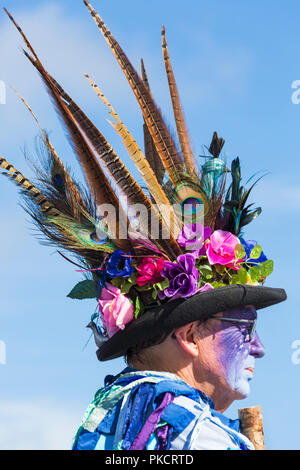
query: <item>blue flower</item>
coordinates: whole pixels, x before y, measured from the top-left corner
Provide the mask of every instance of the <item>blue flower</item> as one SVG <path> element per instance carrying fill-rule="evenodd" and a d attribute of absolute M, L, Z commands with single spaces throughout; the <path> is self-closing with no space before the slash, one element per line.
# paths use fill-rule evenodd
<path fill-rule="evenodd" d="M 261 263 L 267 260 L 267 258 L 263 252 L 264 251 L 261 252 L 260 257 L 256 259 L 252 259 L 250 258 L 250 254 L 252 250 L 257 244 L 257 242 L 253 240 L 249 240 L 245 241 L 244 239 L 240 239 L 241 243 L 243 246 L 245 250 L 246 254 L 246 259 L 248 264 L 251 264 L 256 265 L 259 263 Z"/>
<path fill-rule="evenodd" d="M 108 261 L 107 266 L 106 272 L 111 278 L 120 277 L 130 277 L 133 272 L 133 267 L 131 266 L 132 258 L 120 250 L 115 250 Z"/>

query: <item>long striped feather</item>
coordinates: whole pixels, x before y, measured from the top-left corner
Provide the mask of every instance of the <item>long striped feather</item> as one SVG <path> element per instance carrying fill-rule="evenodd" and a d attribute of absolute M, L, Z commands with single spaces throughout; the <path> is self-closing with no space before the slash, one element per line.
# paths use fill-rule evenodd
<path fill-rule="evenodd" d="M 86 5 L 121 67 L 134 93 L 141 108 L 144 117 L 160 157 L 170 179 L 175 186 L 182 181 L 183 165 L 175 144 L 152 97 L 149 91 L 140 78 L 138 74 L 125 54 L 121 47 L 104 23 L 102 19 L 87 0 L 83 0 Z"/>
<path fill-rule="evenodd" d="M 81 196 L 72 179 L 67 171 L 64 166 L 47 135 L 45 131 L 41 125 L 37 117 L 30 106 L 24 98 L 18 91 L 11 87 L 26 107 L 30 113 L 37 124 L 42 134 L 44 143 L 48 149 L 53 159 L 53 162 L 58 170 L 61 172 L 68 188 L 68 192 L 71 199 L 73 199 L 72 204 L 75 213 L 79 216 L 79 207 L 87 213 L 87 208 Z"/>
<path fill-rule="evenodd" d="M 169 85 L 170 92 L 174 115 L 175 120 L 179 139 L 187 173 L 191 176 L 196 175 L 197 164 L 192 151 L 190 144 L 186 125 L 180 101 L 177 85 L 175 79 L 173 70 L 170 58 L 167 44 L 165 31 L 165 27 L 163 25 L 162 30 L 162 45 L 164 62 Z"/>
<path fill-rule="evenodd" d="M 159 242 L 164 250 L 172 256 L 178 256 L 181 250 L 174 237 L 171 235 L 167 243 L 164 239 L 170 231 L 169 224 L 166 225 L 154 206 L 145 194 L 140 186 L 133 177 L 114 150 L 99 131 L 75 102 L 58 83 L 53 77 L 49 76 L 53 85 L 66 105 L 73 118 L 91 142 L 96 153 L 104 164 L 116 185 L 127 198 L 130 204 L 141 204 L 147 208 L 147 221 L 140 217 L 140 225 L 147 228 L 149 236 L 151 239 L 152 219 L 157 219 L 157 223 L 164 234 Z M 175 218 L 173 218 L 174 222 L 175 225 Z"/>
<path fill-rule="evenodd" d="M 24 51 L 25 55 L 40 73 L 55 104 L 57 109 L 65 124 L 75 151 L 79 159 L 96 206 L 107 203 L 112 204 L 115 208 L 119 208 L 119 201 L 93 152 L 85 138 L 79 129 L 74 119 L 67 106 L 61 98 L 56 88 L 53 84 L 47 72 L 44 68 L 37 55 L 23 31 L 6 9 L 5 11 L 11 20 L 20 33 L 26 45 L 34 57 Z M 113 239 L 117 247 L 127 251 L 130 247 L 128 240 L 117 238 L 117 234 L 121 232 L 117 225 L 117 233 Z M 119 217 L 119 220 L 124 220 L 124 217 Z"/>
<path fill-rule="evenodd" d="M 182 228 L 165 193 L 157 180 L 156 176 L 151 167 L 137 143 L 119 117 L 115 110 L 102 92 L 93 80 L 86 74 L 84 74 L 97 95 L 109 110 L 110 115 L 118 122 L 116 123 L 109 121 L 110 123 L 120 136 L 129 155 L 139 171 L 143 179 L 147 185 L 150 192 L 158 206 L 163 219 L 168 221 L 174 229 L 177 236 Z"/>
<path fill-rule="evenodd" d="M 39 209 L 45 216 L 48 215 L 55 216 L 59 215 L 59 211 L 53 206 L 35 185 L 30 182 L 27 178 L 5 159 L 0 155 L 0 169 L 5 171 L 0 173 L 10 178 L 13 182 L 19 186 L 21 190 L 31 198 L 39 208 Z"/>
<path fill-rule="evenodd" d="M 144 139 L 145 155 L 158 180 L 159 184 L 163 183 L 165 173 L 165 169 L 157 152 L 154 142 L 152 138 L 145 120 L 143 126 Z M 147 89 L 151 92 L 149 83 L 144 64 L 143 59 L 141 59 L 141 77 L 143 82 Z"/>
<path fill-rule="evenodd" d="M 68 250 L 74 251 L 80 256 L 84 256 L 87 263 L 95 257 L 94 252 L 112 253 L 116 248 L 110 240 L 97 241 L 97 232 L 96 221 L 87 221 L 78 223 L 75 219 L 67 216 L 56 208 L 38 188 L 11 164 L 0 155 L 0 170 L 0 174 L 6 176 L 20 188 L 23 194 L 29 198 L 28 211 L 41 230 L 48 238 L 51 245 L 58 245 Z M 94 238 L 90 237 L 94 234 Z"/>

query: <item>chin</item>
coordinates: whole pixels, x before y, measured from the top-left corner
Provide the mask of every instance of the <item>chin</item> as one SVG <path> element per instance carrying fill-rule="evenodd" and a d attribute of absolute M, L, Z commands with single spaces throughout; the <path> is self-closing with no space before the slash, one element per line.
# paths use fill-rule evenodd
<path fill-rule="evenodd" d="M 241 378 L 237 383 L 234 390 L 237 397 L 236 399 L 239 400 L 244 399 L 248 397 L 250 393 L 250 380 L 246 378 Z"/>

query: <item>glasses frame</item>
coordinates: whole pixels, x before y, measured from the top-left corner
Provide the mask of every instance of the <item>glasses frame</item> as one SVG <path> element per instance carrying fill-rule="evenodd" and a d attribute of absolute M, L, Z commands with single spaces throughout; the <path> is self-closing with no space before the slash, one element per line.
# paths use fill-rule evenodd
<path fill-rule="evenodd" d="M 211 318 L 223 321 L 225 321 L 233 323 L 248 324 L 252 324 L 251 330 L 249 331 L 248 332 L 249 339 L 246 339 L 245 337 L 245 342 L 251 342 L 255 336 L 257 319 L 252 320 L 244 319 L 238 319 L 223 317 L 212 316 Z"/>

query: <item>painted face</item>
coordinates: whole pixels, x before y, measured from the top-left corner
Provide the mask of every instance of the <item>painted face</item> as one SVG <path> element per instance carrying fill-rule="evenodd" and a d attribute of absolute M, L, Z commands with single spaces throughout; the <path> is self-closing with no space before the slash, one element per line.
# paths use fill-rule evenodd
<path fill-rule="evenodd" d="M 234 391 L 237 392 L 238 398 L 244 398 L 248 396 L 250 391 L 250 381 L 253 377 L 255 358 L 259 358 L 264 356 L 265 352 L 264 348 L 256 332 L 251 341 L 249 341 L 248 328 L 242 323 L 233 323 L 223 320 L 222 327 L 218 332 L 218 345 L 220 349 L 219 359 L 221 363 L 227 382 Z M 257 315 L 255 308 L 251 306 L 237 308 L 224 312 L 223 317 L 231 319 L 241 319 L 252 320 L 256 319 Z"/>

